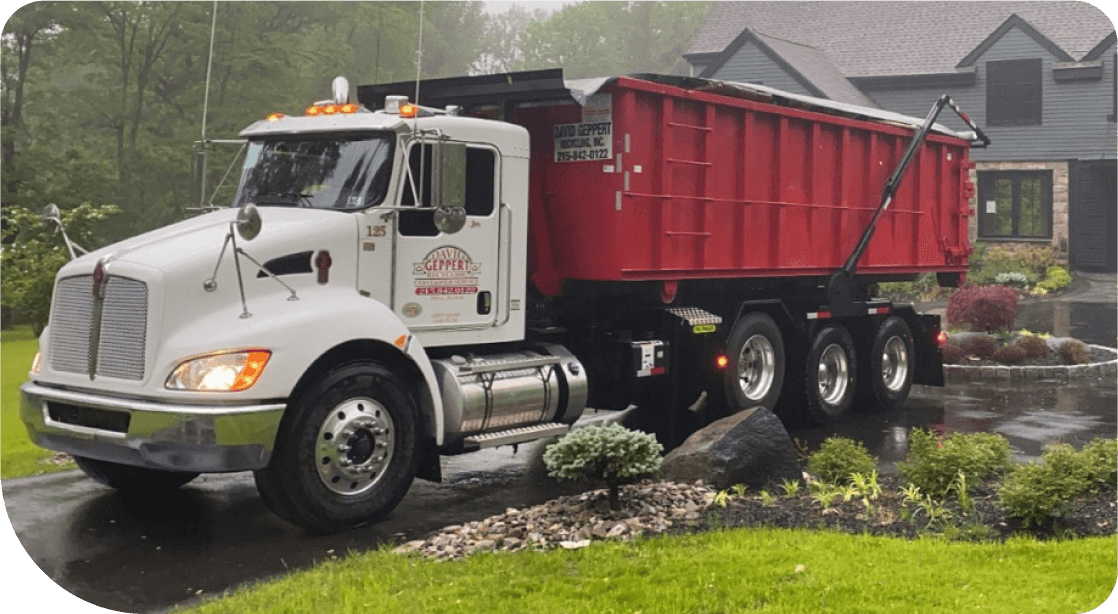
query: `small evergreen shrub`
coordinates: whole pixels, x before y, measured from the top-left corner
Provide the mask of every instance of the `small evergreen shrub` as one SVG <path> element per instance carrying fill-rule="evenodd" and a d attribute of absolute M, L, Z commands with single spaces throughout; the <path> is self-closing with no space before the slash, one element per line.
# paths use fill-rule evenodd
<path fill-rule="evenodd" d="M 994 353 L 992 357 L 997 362 L 1008 365 L 1017 365 L 1024 361 L 1028 354 L 1025 349 L 1014 344 L 1015 345 L 1007 345 L 997 349 Z"/>
<path fill-rule="evenodd" d="M 1090 361 L 1087 355 L 1086 347 L 1083 342 L 1074 339 L 1063 342 L 1059 347 L 1058 353 L 1067 361 L 1072 364 L 1086 364 Z"/>
<path fill-rule="evenodd" d="M 876 468 L 875 459 L 861 443 L 848 438 L 833 437 L 825 440 L 817 451 L 808 457 L 807 471 L 824 483 L 833 484 L 851 484 L 854 474 L 870 475 Z"/>
<path fill-rule="evenodd" d="M 1087 477 L 1092 489 L 1115 490 L 1118 486 L 1118 439 L 1112 439 L 1096 438 L 1081 449 L 1079 454 L 1083 457 L 1087 470 Z"/>
<path fill-rule="evenodd" d="M 1063 267 L 1054 265 L 1047 267 L 1045 279 L 1036 285 L 1037 287 L 1049 292 L 1057 291 L 1066 287 L 1072 282 L 1071 277 L 1068 271 Z"/>
<path fill-rule="evenodd" d="M 946 314 L 949 323 L 956 326 L 967 325 L 974 332 L 990 332 L 1011 329 L 1016 316 L 1018 296 L 1016 290 L 1002 286 L 979 287 L 975 286 L 966 286 L 955 292 L 949 300 Z"/>
<path fill-rule="evenodd" d="M 587 480 L 602 480 L 610 488 L 609 497 L 611 509 L 620 510 L 619 495 L 621 485 L 646 477 L 652 477 L 659 473 L 662 461 L 661 456 L 663 449 L 653 435 L 628 429 L 615 422 L 603 425 L 593 425 L 580 428 L 565 435 L 555 443 L 547 447 L 543 459 L 550 476 L 574 481 Z"/>
<path fill-rule="evenodd" d="M 1070 509 L 1075 498 L 1087 492 L 1091 487 L 1088 455 L 1077 453 L 1069 444 L 1053 444 L 1045 447 L 1041 463 L 1032 463 L 1018 466 L 1010 471 L 999 490 L 999 497 L 1002 505 L 1010 516 L 1020 519 L 1025 527 L 1039 525 L 1063 515 Z"/>
<path fill-rule="evenodd" d="M 960 472 L 964 473 L 968 490 L 981 484 L 985 478 L 1002 470 L 1010 463 L 1010 453 L 1008 441 L 1000 435 L 989 433 L 975 433 L 971 434 L 955 433 L 941 439 L 937 434 L 921 429 L 915 429 L 910 433 L 908 461 L 896 463 L 898 473 L 910 484 L 917 486 L 923 492 L 938 496 L 946 494 Z"/>
<path fill-rule="evenodd" d="M 994 282 L 999 285 L 1008 286 L 1019 288 L 1026 288 L 1029 284 L 1029 280 L 1025 274 L 1018 272 L 1006 272 L 997 274 L 994 279 Z"/>
<path fill-rule="evenodd" d="M 1026 357 L 1031 358 L 1042 358 L 1048 354 L 1048 350 L 1047 343 L 1042 339 L 1034 335 L 1023 335 L 1014 344 L 1025 352 Z"/>
<path fill-rule="evenodd" d="M 969 339 L 965 342 L 962 348 L 966 355 L 973 356 L 984 359 L 992 358 L 998 347 L 997 340 L 991 337 L 983 336 L 977 336 Z"/>
<path fill-rule="evenodd" d="M 963 349 L 956 345 L 952 344 L 947 344 L 942 349 L 943 364 L 959 364 L 965 356 Z"/>

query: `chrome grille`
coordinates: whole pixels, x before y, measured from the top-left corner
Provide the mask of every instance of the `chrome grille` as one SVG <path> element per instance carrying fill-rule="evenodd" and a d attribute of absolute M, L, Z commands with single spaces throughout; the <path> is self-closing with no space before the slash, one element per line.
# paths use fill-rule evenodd
<path fill-rule="evenodd" d="M 97 375 L 136 380 L 144 379 L 144 367 L 148 296 L 146 284 L 127 278 L 110 276 L 105 291 L 105 298 L 102 313 L 101 329 L 97 360 Z"/>
<path fill-rule="evenodd" d="M 146 284 L 129 278 L 109 276 L 104 290 L 105 296 L 101 311 L 99 346 L 97 350 L 97 375 L 142 381 L 144 373 L 148 294 Z M 89 373 L 91 331 L 95 314 L 92 276 L 84 275 L 63 279 L 58 283 L 51 320 L 49 359 L 52 369 L 66 372 Z"/>
<path fill-rule="evenodd" d="M 93 316 L 92 275 L 85 275 L 59 280 L 54 298 L 53 311 L 50 322 L 51 326 L 49 357 L 52 370 L 67 372 L 88 373 L 90 335 Z"/>

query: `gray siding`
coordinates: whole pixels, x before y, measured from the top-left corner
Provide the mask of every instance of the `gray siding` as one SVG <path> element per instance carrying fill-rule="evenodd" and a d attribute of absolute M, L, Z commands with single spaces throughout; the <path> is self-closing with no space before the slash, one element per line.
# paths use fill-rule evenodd
<path fill-rule="evenodd" d="M 760 83 L 766 86 L 801 95 L 813 95 L 774 61 L 754 43 L 750 41 L 744 45 L 718 69 L 713 78 L 721 80 L 756 83 Z"/>
<path fill-rule="evenodd" d="M 976 149 L 972 151 L 972 159 L 980 161 L 1054 160 L 1073 159 L 1115 159 L 1118 155 L 1118 125 L 1106 119 L 1113 111 L 1115 46 L 1101 56 L 1103 66 L 1102 79 L 1057 82 L 1052 74 L 1053 55 L 1018 28 L 1008 32 L 976 61 L 977 77 L 975 86 L 948 88 L 912 88 L 901 91 L 873 91 L 868 93 L 883 108 L 923 118 L 939 95 L 949 93 L 990 137 L 994 143 L 986 150 Z M 1043 63 L 1043 113 L 1041 125 L 986 127 L 986 61 L 1041 58 Z M 941 115 L 944 124 L 963 131 L 964 125 L 948 111 Z"/>

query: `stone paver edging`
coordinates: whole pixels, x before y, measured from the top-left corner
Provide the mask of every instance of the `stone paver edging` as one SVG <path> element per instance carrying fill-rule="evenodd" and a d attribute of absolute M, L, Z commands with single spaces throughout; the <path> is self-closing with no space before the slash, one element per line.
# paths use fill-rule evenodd
<path fill-rule="evenodd" d="M 1086 345 L 1091 349 L 1105 354 L 1109 357 L 1106 361 L 1082 365 L 1052 366 L 982 366 L 944 365 L 945 380 L 951 382 L 998 380 L 1065 380 L 1085 378 L 1118 378 L 1118 350 L 1101 345 Z"/>

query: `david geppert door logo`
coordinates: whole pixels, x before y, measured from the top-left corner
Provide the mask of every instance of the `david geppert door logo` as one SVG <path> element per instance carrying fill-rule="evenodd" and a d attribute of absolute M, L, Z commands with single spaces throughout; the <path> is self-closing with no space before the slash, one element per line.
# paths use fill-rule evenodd
<path fill-rule="evenodd" d="M 478 290 L 478 280 L 481 264 L 475 263 L 465 251 L 453 246 L 444 246 L 431 251 L 422 262 L 414 264 L 413 273 L 416 277 L 415 282 L 415 294 L 428 296 L 439 295 L 461 295 L 476 294 Z"/>

